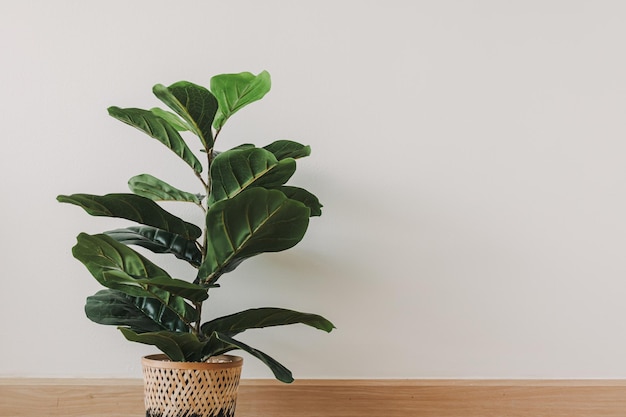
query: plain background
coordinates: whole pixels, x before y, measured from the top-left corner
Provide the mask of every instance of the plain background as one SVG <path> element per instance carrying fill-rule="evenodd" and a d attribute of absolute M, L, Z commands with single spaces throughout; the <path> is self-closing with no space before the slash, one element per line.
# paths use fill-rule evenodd
<path fill-rule="evenodd" d="M 313 219 L 304 241 L 291 251 L 252 258 L 221 280 L 223 287 L 213 295 L 206 315 L 225 314 L 251 307 L 277 306 L 324 314 L 339 328 L 330 334 L 299 326 L 246 333 L 241 339 L 282 361 L 299 378 L 626 378 L 626 166 L 626 3 L 619 1 L 267 1 L 16 1 L 0 0 L 1 161 L 1 229 L 0 376 L 49 377 L 140 377 L 139 356 L 155 352 L 152 347 L 128 343 L 115 328 L 93 324 L 83 316 L 84 298 L 101 288 L 69 253 L 79 231 L 94 233 L 125 225 L 121 220 L 90 217 L 77 207 L 56 203 L 56 194 L 125 192 L 129 177 L 147 171 L 191 192 L 197 184 L 184 164 L 157 142 L 107 116 L 107 106 L 150 108 L 160 103 L 151 93 L 152 85 L 187 80 L 204 85 L 218 73 L 269 70 L 274 88 L 265 98 L 232 117 L 216 147 L 224 149 L 247 141 L 262 146 L 276 139 L 293 139 L 312 146 L 312 157 L 301 160 L 293 183 L 313 190 L 325 205 L 323 217 Z M 269 370 L 246 355 L 244 377 L 271 378 Z M 191 272 L 165 256 L 155 260 L 182 278 Z M 193 220 L 194 211 L 180 213 Z"/>

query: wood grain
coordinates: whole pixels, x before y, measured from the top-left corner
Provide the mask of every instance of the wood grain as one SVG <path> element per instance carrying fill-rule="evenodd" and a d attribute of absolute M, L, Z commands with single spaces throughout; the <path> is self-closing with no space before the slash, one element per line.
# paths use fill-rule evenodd
<path fill-rule="evenodd" d="M 626 380 L 300 380 L 288 386 L 272 380 L 243 380 L 240 389 L 236 417 L 422 417 L 622 417 L 626 415 Z M 144 417 L 141 380 L 113 379 L 0 379 L 0 416 L 7 417 L 37 416 L 92 417 Z"/>

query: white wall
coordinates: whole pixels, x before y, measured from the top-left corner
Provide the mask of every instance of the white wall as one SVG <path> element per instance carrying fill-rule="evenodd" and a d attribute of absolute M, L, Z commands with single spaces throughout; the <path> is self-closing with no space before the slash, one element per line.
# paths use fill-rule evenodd
<path fill-rule="evenodd" d="M 234 1 L 0 1 L 2 151 L 0 155 L 2 234 L 2 300 L 0 304 L 0 376 L 55 376 L 139 377 L 139 356 L 153 352 L 152 347 L 127 343 L 116 329 L 92 324 L 83 315 L 84 298 L 100 288 L 69 252 L 78 231 L 98 232 L 122 225 L 117 220 L 89 217 L 78 208 L 56 203 L 56 194 L 124 192 L 128 177 L 148 171 L 186 189 L 196 185 L 183 166 L 158 143 L 107 116 L 106 106 L 145 107 L 159 104 L 150 92 L 153 84 L 187 80 L 206 85 L 213 74 L 267 69 L 273 76 L 273 90 L 266 98 L 234 116 L 221 138 L 223 148 L 247 141 L 261 145 L 286 137 L 312 145 L 313 156 L 300 162 L 296 182 L 313 190 L 325 204 L 324 216 L 314 220 L 304 241 L 291 251 L 254 258 L 223 279 L 210 313 L 228 313 L 247 307 L 274 305 L 320 313 L 333 320 L 339 329 L 330 335 L 298 326 L 248 334 L 245 340 L 276 357 L 293 370 L 296 378 L 525 378 L 626 378 L 626 334 L 624 294 L 626 290 L 626 57 L 626 3 L 617 1 Z M 263 365 L 246 358 L 245 377 L 272 377 Z"/>

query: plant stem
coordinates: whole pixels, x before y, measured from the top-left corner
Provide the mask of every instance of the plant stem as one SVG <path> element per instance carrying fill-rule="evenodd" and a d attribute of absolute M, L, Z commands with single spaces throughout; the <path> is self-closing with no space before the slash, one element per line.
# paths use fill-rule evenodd
<path fill-rule="evenodd" d="M 213 156 L 213 148 L 209 148 L 206 153 L 207 155 L 207 168 L 206 181 L 202 181 L 205 187 L 205 194 L 206 196 L 204 202 L 205 208 L 205 217 L 209 209 L 208 205 L 208 201 L 210 197 L 211 189 L 211 177 L 210 173 Z M 207 232 L 208 228 L 205 219 L 204 225 L 203 242 L 201 252 L 202 250 L 202 262 L 204 263 L 205 258 L 208 250 L 208 234 Z"/>
<path fill-rule="evenodd" d="M 202 177 L 201 174 L 202 173 L 195 172 L 196 177 L 201 181 L 206 191 L 209 187 Z"/>
<path fill-rule="evenodd" d="M 195 328 L 194 332 L 200 339 L 201 337 L 201 320 L 202 306 L 202 302 L 196 302 L 195 305 L 198 315 L 198 319 L 195 324 Z"/>
<path fill-rule="evenodd" d="M 207 170 L 206 181 L 202 181 L 205 187 L 206 201 L 208 201 L 209 195 L 210 197 L 211 187 L 211 178 L 210 171 L 213 158 L 213 148 L 211 148 L 206 151 L 207 157 Z"/>
<path fill-rule="evenodd" d="M 196 205 L 205 213 L 206 213 L 206 209 L 202 203 L 197 203 Z"/>

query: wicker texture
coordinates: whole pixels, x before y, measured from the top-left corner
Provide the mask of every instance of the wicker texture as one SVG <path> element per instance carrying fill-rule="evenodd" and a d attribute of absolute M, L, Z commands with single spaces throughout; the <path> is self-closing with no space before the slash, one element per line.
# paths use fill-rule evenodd
<path fill-rule="evenodd" d="M 242 364 L 242 358 L 228 355 L 222 355 L 220 363 L 171 362 L 163 355 L 150 355 L 142 359 L 144 382 L 144 397 L 147 417 L 230 417 L 234 415 Z"/>

